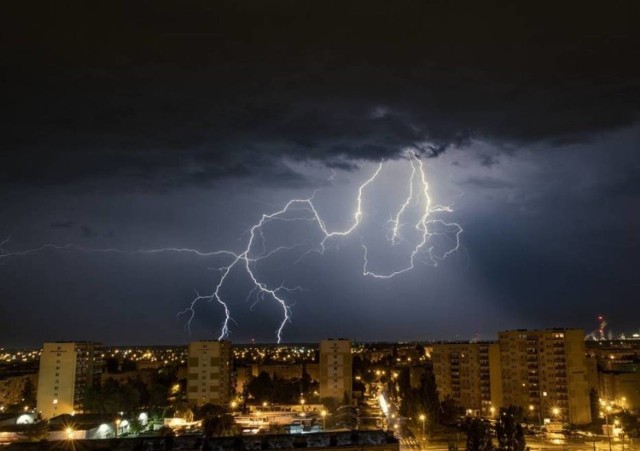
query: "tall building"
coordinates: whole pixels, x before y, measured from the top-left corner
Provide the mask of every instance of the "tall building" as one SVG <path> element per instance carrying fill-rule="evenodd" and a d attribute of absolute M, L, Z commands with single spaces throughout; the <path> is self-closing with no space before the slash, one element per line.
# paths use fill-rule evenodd
<path fill-rule="evenodd" d="M 82 412 L 84 396 L 87 388 L 98 381 L 102 370 L 102 362 L 99 344 L 88 342 L 55 342 L 44 344 L 40 360 L 37 395 L 37 408 L 44 418 L 51 418 L 61 414 L 69 414 L 75 412 Z"/>
<path fill-rule="evenodd" d="M 587 424 L 591 422 L 588 373 L 585 350 L 584 331 L 576 329 L 550 329 L 548 330 L 520 330 L 500 332 L 499 339 L 501 358 L 504 405 L 521 406 L 530 418 L 542 421 L 546 418 L 555 421 L 562 421 L 574 424 Z"/>
<path fill-rule="evenodd" d="M 224 405 L 230 402 L 231 392 L 231 343 L 227 341 L 196 341 L 188 344 L 188 367 L 187 398 L 189 403 L 196 406 L 201 406 L 205 404 Z"/>
<path fill-rule="evenodd" d="M 319 375 L 319 391 L 321 399 L 328 398 L 332 398 L 340 404 L 345 398 L 351 403 L 352 395 L 352 365 L 351 344 L 349 340 L 341 339 L 331 339 L 320 342 Z"/>
<path fill-rule="evenodd" d="M 502 388 L 499 345 L 494 342 L 481 342 L 475 343 L 461 342 L 459 343 L 444 343 L 434 344 L 431 353 L 434 374 L 441 399 L 449 397 L 471 414 L 486 416 L 494 416 L 503 405 L 502 398 Z"/>

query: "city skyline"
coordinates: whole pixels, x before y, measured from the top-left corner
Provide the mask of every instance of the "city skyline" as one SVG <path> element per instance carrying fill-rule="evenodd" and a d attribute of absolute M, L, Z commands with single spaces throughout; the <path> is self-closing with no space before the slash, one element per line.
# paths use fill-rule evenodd
<path fill-rule="evenodd" d="M 631 49 L 640 38 L 633 1 L 600 8 L 568 3 L 550 9 L 542 5 L 468 5 L 464 10 L 438 3 L 309 4 L 293 2 L 192 2 L 179 9 L 165 0 L 150 4 L 78 5 L 67 11 L 7 4 L 1 7 L 3 78 L 0 91 L 0 346 L 21 347 L 61 339 L 121 344 L 183 343 L 220 337 L 235 342 L 313 342 L 330 337 L 349 337 L 361 341 L 493 339 L 499 329 L 570 327 L 593 331 L 601 314 L 614 335 L 640 332 L 637 266 L 640 231 L 640 64 Z"/>

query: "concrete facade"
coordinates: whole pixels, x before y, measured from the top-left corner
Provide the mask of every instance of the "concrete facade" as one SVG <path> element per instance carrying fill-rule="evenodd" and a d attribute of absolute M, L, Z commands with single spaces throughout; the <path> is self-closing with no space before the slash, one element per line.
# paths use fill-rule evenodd
<path fill-rule="evenodd" d="M 584 344 L 584 331 L 577 329 L 550 329 L 546 330 L 520 330 L 500 332 L 499 339 L 501 358 L 504 404 L 522 407 L 529 417 L 541 421 L 546 418 L 555 421 L 563 421 L 575 424 L 587 424 L 591 422 L 589 391 L 589 377 Z"/>
<path fill-rule="evenodd" d="M 341 403 L 346 396 L 350 403 L 352 396 L 352 366 L 351 343 L 349 340 L 341 339 L 331 339 L 320 342 L 319 383 L 319 391 L 321 399 L 328 398 L 333 398 L 336 402 Z"/>
<path fill-rule="evenodd" d="M 431 354 L 435 379 L 441 399 L 448 397 L 452 398 L 457 404 L 465 408 L 469 414 L 488 416 L 492 416 L 498 413 L 503 404 L 499 345 L 495 343 L 448 343 L 434 344 Z"/>
<path fill-rule="evenodd" d="M 198 341 L 189 343 L 188 348 L 188 363 L 187 396 L 188 401 L 191 405 L 200 406 L 206 404 L 225 405 L 230 402 L 231 392 L 231 343 L 227 341 Z"/>
<path fill-rule="evenodd" d="M 45 419 L 64 414 L 82 412 L 84 395 L 87 388 L 98 381 L 102 370 L 102 363 L 99 344 L 87 342 L 56 342 L 44 344 L 40 360 L 37 395 L 37 408 Z"/>

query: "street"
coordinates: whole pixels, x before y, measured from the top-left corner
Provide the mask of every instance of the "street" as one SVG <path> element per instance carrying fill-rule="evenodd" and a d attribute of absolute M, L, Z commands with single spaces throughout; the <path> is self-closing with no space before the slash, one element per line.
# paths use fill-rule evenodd
<path fill-rule="evenodd" d="M 526 446 L 532 451 L 544 450 L 555 451 L 569 450 L 578 451 L 609 451 L 609 446 L 607 440 L 598 439 L 596 442 L 579 439 L 574 439 L 559 441 L 540 440 L 539 438 L 526 436 Z M 404 437 L 400 438 L 400 450 L 419 450 L 439 451 L 443 450 L 448 451 L 449 447 L 449 443 L 456 443 L 456 435 L 453 435 L 449 438 L 427 439 L 422 441 L 412 437 Z M 621 441 L 617 440 L 612 442 L 611 451 L 640 451 L 640 442 L 636 440 L 630 443 L 629 439 L 625 439 L 624 448 Z M 458 438 L 457 443 L 459 451 L 466 449 L 466 435 L 462 432 L 457 434 Z M 494 445 L 497 443 L 494 438 Z"/>

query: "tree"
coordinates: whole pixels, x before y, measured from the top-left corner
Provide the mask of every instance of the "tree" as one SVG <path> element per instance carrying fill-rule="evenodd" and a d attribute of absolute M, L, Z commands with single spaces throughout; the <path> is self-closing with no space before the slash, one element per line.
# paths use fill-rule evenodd
<path fill-rule="evenodd" d="M 618 417 L 624 433 L 628 436 L 634 438 L 639 436 L 640 429 L 640 425 L 636 417 L 627 411 L 621 413 Z"/>
<path fill-rule="evenodd" d="M 506 409 L 502 408 L 496 424 L 496 433 L 499 445 L 499 449 L 505 451 L 524 451 L 526 443 L 525 442 L 524 432 L 521 425 L 517 420 L 519 412 L 517 408 L 511 406 Z"/>
<path fill-rule="evenodd" d="M 83 402 L 85 410 L 95 413 L 113 413 L 123 411 L 132 411 L 137 409 L 140 405 L 140 395 L 137 389 L 131 384 L 122 384 L 109 377 L 102 386 L 91 386 L 86 390 Z"/>
<path fill-rule="evenodd" d="M 447 425 L 451 425 L 455 423 L 457 419 L 464 411 L 462 407 L 458 405 L 454 399 L 448 396 L 440 403 L 440 419 L 441 423 Z"/>
<path fill-rule="evenodd" d="M 491 437 L 488 423 L 479 418 L 474 418 L 470 424 L 467 435 L 466 450 L 469 451 L 493 451 L 494 447 Z"/>
<path fill-rule="evenodd" d="M 219 415 L 221 416 L 212 417 L 208 418 L 203 421 L 204 429 L 204 435 L 208 438 L 213 437 L 217 437 L 227 435 L 231 432 L 234 422 L 234 418 L 229 414 Z"/>
<path fill-rule="evenodd" d="M 148 402 L 150 407 L 163 407 L 167 405 L 168 392 L 168 388 L 164 385 L 159 383 L 153 383 L 148 387 L 149 400 Z"/>
<path fill-rule="evenodd" d="M 131 434 L 136 435 L 137 435 L 144 430 L 144 428 L 141 422 L 138 418 L 133 417 L 129 422 L 129 430 Z"/>
<path fill-rule="evenodd" d="M 429 420 L 429 426 L 440 420 L 441 414 L 441 407 L 438 398 L 438 394 L 433 373 L 427 371 L 421 379 L 421 383 L 419 388 L 411 388 L 406 378 L 400 374 L 400 380 L 399 385 L 402 398 L 400 409 L 400 415 L 408 417 L 419 418 L 420 415 L 425 414 Z"/>
<path fill-rule="evenodd" d="M 254 398 L 260 402 L 267 402 L 272 401 L 274 393 L 274 386 L 272 382 L 271 378 L 267 372 L 262 371 L 257 377 L 252 378 L 248 384 L 248 391 Z"/>
<path fill-rule="evenodd" d="M 175 418 L 181 418 L 188 422 L 192 422 L 194 418 L 194 414 L 193 412 L 187 403 L 180 402 L 176 404 L 174 414 L 173 414 Z"/>

